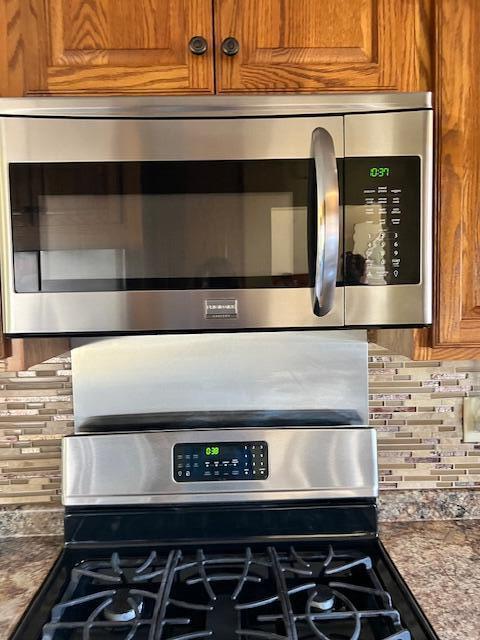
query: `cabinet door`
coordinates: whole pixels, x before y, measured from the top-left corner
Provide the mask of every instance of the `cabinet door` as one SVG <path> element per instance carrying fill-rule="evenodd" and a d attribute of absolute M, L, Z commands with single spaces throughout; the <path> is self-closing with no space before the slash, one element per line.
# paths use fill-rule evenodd
<path fill-rule="evenodd" d="M 301 92 L 355 90 L 424 90 L 429 88 L 428 68 L 430 17 L 429 0 L 294 0 L 215 0 L 215 12 L 217 59 L 217 89 L 221 92 L 280 92 L 290 91 Z M 239 45 L 238 53 L 231 47 L 227 54 L 222 51 L 222 42 L 229 37 L 235 38 Z"/>
<path fill-rule="evenodd" d="M 434 294 L 434 321 L 431 329 L 399 330 L 381 330 L 373 339 L 396 353 L 401 353 L 414 359 L 459 360 L 480 359 L 480 89 L 480 4 L 479 0 L 435 0 L 436 39 L 435 44 L 436 180 L 436 205 L 435 264 L 436 278 Z"/>
<path fill-rule="evenodd" d="M 480 16 L 478 0 L 439 0 L 437 8 L 437 76 L 438 145 L 437 150 L 438 166 L 437 285 L 436 324 L 434 328 L 434 346 L 480 346 L 480 102 L 480 58 L 478 49 L 480 40 Z"/>
<path fill-rule="evenodd" d="M 211 0 L 10 0 L 2 0 L 0 10 L 0 72 L 0 91 L 5 95 L 114 94 L 213 93 L 212 9 Z M 202 54 L 191 53 L 189 42 L 193 36 L 203 36 L 209 48 Z"/>

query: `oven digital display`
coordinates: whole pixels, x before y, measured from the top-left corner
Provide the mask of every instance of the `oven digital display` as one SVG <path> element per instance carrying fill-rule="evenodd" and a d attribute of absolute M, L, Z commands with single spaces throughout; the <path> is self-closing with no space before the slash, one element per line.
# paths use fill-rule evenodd
<path fill-rule="evenodd" d="M 253 442 L 214 442 L 175 444 L 173 452 L 174 481 L 181 482 L 248 480 L 260 480 L 268 478 L 268 447 L 266 442 L 261 441 Z"/>

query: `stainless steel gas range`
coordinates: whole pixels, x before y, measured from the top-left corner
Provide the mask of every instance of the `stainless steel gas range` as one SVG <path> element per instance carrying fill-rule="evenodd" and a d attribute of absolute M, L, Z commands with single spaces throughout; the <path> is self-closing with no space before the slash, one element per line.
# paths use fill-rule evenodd
<path fill-rule="evenodd" d="M 152 347 L 151 339 L 110 340 L 79 348 L 73 358 L 74 385 L 80 413 L 76 413 L 76 433 L 64 440 L 65 547 L 11 640 L 193 640 L 199 638 L 285 640 L 436 640 L 434 633 L 379 540 L 376 513 L 377 480 L 375 431 L 366 426 L 365 383 L 367 355 L 365 337 L 361 332 L 348 335 L 293 332 L 269 335 L 271 353 L 282 344 L 282 357 L 273 355 L 269 363 L 261 360 L 263 335 L 238 336 L 221 350 L 229 365 L 208 370 L 205 382 L 197 377 L 202 361 L 200 354 L 213 348 L 212 336 L 175 336 Z M 114 389 L 126 390 L 122 361 L 130 358 L 129 397 L 121 402 Z M 139 379 L 145 358 L 160 371 L 150 382 Z M 103 381 L 103 392 L 88 393 Z M 201 409 L 207 394 L 209 410 Z M 134 413 L 123 411 L 129 401 Z M 225 387 L 235 386 L 226 398 Z M 92 366 L 92 353 L 99 355 Z"/>

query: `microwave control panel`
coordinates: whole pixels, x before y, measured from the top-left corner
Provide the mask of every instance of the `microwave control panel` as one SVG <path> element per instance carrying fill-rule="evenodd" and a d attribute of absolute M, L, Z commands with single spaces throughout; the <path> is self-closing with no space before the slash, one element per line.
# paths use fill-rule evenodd
<path fill-rule="evenodd" d="M 252 442 L 219 442 L 189 443 L 175 444 L 173 451 L 173 470 L 174 480 L 178 482 L 222 481 L 262 480 L 268 478 L 268 444 L 262 440 Z"/>
<path fill-rule="evenodd" d="M 416 284 L 420 283 L 421 209 L 421 159 L 417 156 L 386 156 L 382 157 L 357 157 L 345 158 L 344 188 L 345 222 L 345 262 L 344 267 L 346 285 L 379 285 Z"/>

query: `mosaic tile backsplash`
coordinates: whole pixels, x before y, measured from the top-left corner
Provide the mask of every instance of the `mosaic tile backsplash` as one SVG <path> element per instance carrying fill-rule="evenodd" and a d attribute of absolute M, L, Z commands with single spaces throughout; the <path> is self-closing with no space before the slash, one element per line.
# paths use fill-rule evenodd
<path fill-rule="evenodd" d="M 387 355 L 371 347 L 369 361 L 369 380 L 370 424 L 376 427 L 378 434 L 380 488 L 389 489 L 476 488 L 480 488 L 480 444 L 463 443 L 462 416 L 463 398 L 468 395 L 480 395 L 480 361 L 413 362 L 404 357 Z"/>
<path fill-rule="evenodd" d="M 73 418 L 70 355 L 66 355 L 52 359 L 29 370 L 15 373 L 0 371 L 0 504 L 7 505 L 59 503 L 60 484 L 61 480 L 60 471 L 61 437 L 73 431 Z"/>
<path fill-rule="evenodd" d="M 465 395 L 480 394 L 480 361 L 434 362 L 412 362 L 403 357 L 387 355 L 373 346 L 369 358 L 371 422 L 377 428 L 379 437 L 379 462 L 381 486 L 384 490 L 451 488 L 458 489 L 480 487 L 480 444 L 462 443 L 462 399 Z M 61 437 L 73 430 L 70 357 L 66 354 L 22 372 L 12 373 L 3 371 L 0 361 L 0 505 L 15 507 L 21 505 L 55 506 L 59 504 Z"/>

